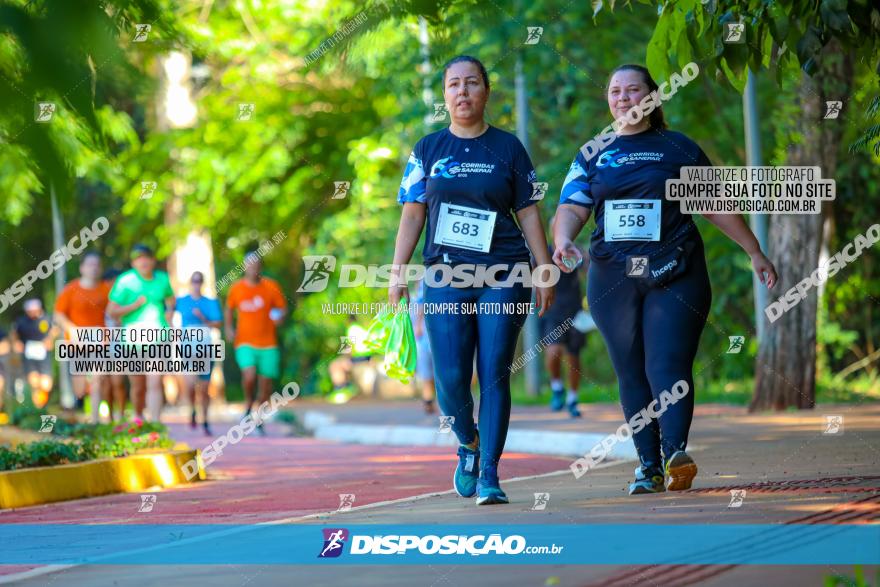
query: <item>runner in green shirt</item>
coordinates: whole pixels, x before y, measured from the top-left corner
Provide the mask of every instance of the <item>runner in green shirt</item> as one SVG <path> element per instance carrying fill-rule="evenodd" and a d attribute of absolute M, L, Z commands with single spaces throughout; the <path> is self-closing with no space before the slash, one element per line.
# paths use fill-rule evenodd
<path fill-rule="evenodd" d="M 175 305 L 175 299 L 168 275 L 163 271 L 155 270 L 156 260 L 153 251 L 145 245 L 139 244 L 134 246 L 130 255 L 132 268 L 118 277 L 109 295 L 108 314 L 126 327 L 157 328 L 169 328 Z M 142 419 L 145 406 L 150 420 L 158 421 L 164 398 L 162 387 L 162 376 L 158 374 L 129 375 L 135 414 Z"/>

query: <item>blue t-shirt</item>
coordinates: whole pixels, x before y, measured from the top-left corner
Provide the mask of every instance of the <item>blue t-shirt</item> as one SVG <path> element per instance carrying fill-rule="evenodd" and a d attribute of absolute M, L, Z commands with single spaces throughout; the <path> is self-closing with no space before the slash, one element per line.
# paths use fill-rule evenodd
<path fill-rule="evenodd" d="M 188 294 L 177 298 L 176 303 L 176 310 L 181 314 L 181 326 L 185 328 L 206 326 L 206 324 L 195 315 L 193 311 L 196 307 L 199 309 L 207 321 L 222 321 L 222 311 L 218 300 L 202 296 L 197 300 Z"/>
<path fill-rule="evenodd" d="M 653 128 L 637 134 L 619 136 L 587 162 L 580 150 L 571 166 L 562 188 L 560 204 L 578 205 L 593 210 L 597 225 L 591 236 L 590 254 L 593 260 L 625 262 L 628 255 L 651 255 L 667 251 L 689 238 L 700 239 L 699 234 L 691 216 L 680 213 L 680 203 L 665 201 L 665 183 L 667 179 L 678 179 L 682 166 L 711 166 L 709 159 L 696 143 L 681 133 L 669 130 Z M 605 241 L 605 201 L 617 199 L 660 199 L 661 205 L 660 241 Z"/>
<path fill-rule="evenodd" d="M 517 263 L 529 260 L 529 253 L 522 233 L 514 217 L 515 212 L 538 202 L 532 199 L 536 174 L 527 152 L 515 135 L 490 126 L 486 132 L 476 138 L 458 138 L 446 128 L 426 136 L 418 141 L 409 158 L 398 195 L 398 203 L 419 202 L 427 205 L 426 234 L 423 256 L 425 265 L 470 263 L 474 264 Z M 488 252 L 435 243 L 436 231 L 443 203 L 497 213 Z"/>

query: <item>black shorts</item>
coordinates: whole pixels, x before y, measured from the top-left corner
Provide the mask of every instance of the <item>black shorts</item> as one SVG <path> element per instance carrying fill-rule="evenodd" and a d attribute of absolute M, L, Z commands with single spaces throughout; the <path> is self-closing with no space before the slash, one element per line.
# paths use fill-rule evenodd
<path fill-rule="evenodd" d="M 39 360 L 33 359 L 23 358 L 23 371 L 26 376 L 31 373 L 36 372 L 42 375 L 52 375 L 52 362 L 51 357 L 47 357 Z"/>
<path fill-rule="evenodd" d="M 586 335 L 572 326 L 569 318 L 564 318 L 560 319 L 552 317 L 539 319 L 541 334 L 541 341 L 548 346 L 552 344 L 563 345 L 569 354 L 578 355 L 580 351 L 584 346 L 586 342 Z M 553 332 L 557 327 L 564 332 Z M 564 324 L 568 322 L 567 326 Z"/>

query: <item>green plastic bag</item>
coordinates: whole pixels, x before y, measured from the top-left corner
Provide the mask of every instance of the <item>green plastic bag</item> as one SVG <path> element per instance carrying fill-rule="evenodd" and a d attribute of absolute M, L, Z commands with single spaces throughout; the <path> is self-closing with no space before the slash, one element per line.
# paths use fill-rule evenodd
<path fill-rule="evenodd" d="M 392 313 L 391 326 L 385 349 L 385 355 L 384 366 L 387 376 L 406 384 L 411 381 L 416 369 L 417 357 L 416 343 L 411 320 L 405 305 L 401 305 L 396 313 Z"/>
<path fill-rule="evenodd" d="M 390 309 L 379 312 L 368 326 L 365 342 L 362 344 L 375 353 L 384 353 L 391 330 L 392 323 L 394 315 L 394 311 Z"/>

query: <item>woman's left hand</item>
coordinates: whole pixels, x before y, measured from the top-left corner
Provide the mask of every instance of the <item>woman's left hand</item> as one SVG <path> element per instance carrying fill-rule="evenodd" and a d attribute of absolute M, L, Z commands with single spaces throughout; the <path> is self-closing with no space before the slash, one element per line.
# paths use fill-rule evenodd
<path fill-rule="evenodd" d="M 538 315 L 541 318 L 547 310 L 551 307 L 555 298 L 555 289 L 553 286 L 543 287 L 536 287 L 536 304 L 539 310 Z"/>
<path fill-rule="evenodd" d="M 766 285 L 768 289 L 772 289 L 777 282 L 778 278 L 776 270 L 772 262 L 760 251 L 750 256 L 754 272 L 758 276 L 760 281 Z"/>

